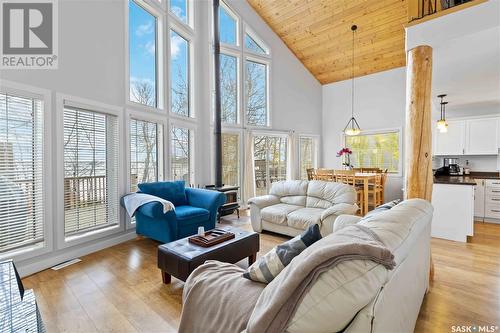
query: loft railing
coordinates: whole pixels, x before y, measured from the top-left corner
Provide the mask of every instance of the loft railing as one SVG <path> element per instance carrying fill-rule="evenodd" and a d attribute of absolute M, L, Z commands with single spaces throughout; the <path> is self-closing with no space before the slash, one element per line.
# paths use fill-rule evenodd
<path fill-rule="evenodd" d="M 443 11 L 450 9 L 469 2 L 474 2 L 474 0 L 414 0 L 412 1 L 410 0 L 408 8 L 408 18 L 409 22 L 422 19 L 423 18 L 437 13 Z"/>

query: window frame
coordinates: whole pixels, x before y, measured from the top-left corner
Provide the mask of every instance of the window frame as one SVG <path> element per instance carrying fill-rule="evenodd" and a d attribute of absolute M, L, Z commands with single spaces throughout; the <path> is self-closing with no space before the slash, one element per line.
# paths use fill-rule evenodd
<path fill-rule="evenodd" d="M 42 182 L 43 190 L 43 230 L 44 240 L 42 244 L 37 244 L 23 247 L 0 253 L 0 260 L 11 259 L 17 261 L 21 261 L 52 252 L 55 246 L 54 236 L 54 211 L 52 203 L 55 192 L 53 172 L 53 139 L 52 132 L 53 128 L 52 123 L 53 119 L 52 100 L 52 94 L 50 90 L 40 88 L 11 81 L 0 79 L 0 92 L 27 98 L 35 98 L 41 100 L 43 104 L 43 132 L 42 136 L 43 148 L 43 178 Z"/>
<path fill-rule="evenodd" d="M 246 95 L 243 91 L 242 96 L 243 102 L 243 111 L 244 123 L 247 128 L 256 129 L 262 129 L 271 128 L 271 120 L 270 113 L 271 115 L 270 98 L 270 61 L 253 55 L 248 55 L 244 58 L 244 62 L 242 65 L 243 76 L 242 79 L 242 85 L 241 87 L 244 92 L 246 81 L 246 65 L 247 61 L 263 65 L 265 65 L 266 69 L 266 125 L 261 125 L 249 124 L 248 120 L 247 104 L 248 100 Z"/>
<path fill-rule="evenodd" d="M 58 249 L 63 249 L 105 237 L 126 230 L 123 212 L 118 201 L 118 219 L 117 224 L 93 230 L 70 236 L 65 236 L 64 187 L 64 111 L 65 107 L 71 107 L 78 108 L 116 117 L 117 123 L 117 134 L 118 148 L 117 152 L 118 162 L 117 174 L 118 184 L 117 192 L 119 197 L 121 193 L 126 193 L 125 182 L 121 181 L 125 178 L 123 165 L 126 163 L 120 142 L 126 142 L 124 135 L 124 122 L 123 120 L 124 112 L 123 108 L 65 94 L 56 93 L 56 129 L 55 133 L 57 148 L 55 156 L 56 164 L 56 177 L 55 186 L 57 190 L 55 192 L 56 219 L 54 225 L 56 229 L 56 241 Z"/>
<path fill-rule="evenodd" d="M 300 143 L 302 138 L 306 138 L 314 140 L 313 141 L 313 153 L 312 166 L 313 168 L 317 168 L 319 163 L 319 149 L 320 135 L 306 134 L 299 134 L 297 137 L 298 142 L 297 143 L 297 156 L 298 160 L 296 162 L 298 166 L 298 176 L 297 174 L 298 179 L 302 179 L 301 174 L 301 162 L 302 158 L 301 153 L 301 147 Z"/>
<path fill-rule="evenodd" d="M 244 24 L 243 39 L 243 47 L 245 52 L 254 56 L 261 58 L 270 58 L 270 54 L 271 54 L 269 46 L 260 38 L 248 24 Z M 253 39 L 256 44 L 264 50 L 264 54 L 258 53 L 251 50 L 246 47 L 246 36 L 247 34 Z"/>
<path fill-rule="evenodd" d="M 236 50 L 240 49 L 243 43 L 241 41 L 241 31 L 242 31 L 241 27 L 241 23 L 242 21 L 240 17 L 225 1 L 221 0 L 219 4 L 219 6 L 225 10 L 228 14 L 231 17 L 235 20 L 235 24 L 236 30 L 235 34 L 236 38 L 235 45 L 225 43 L 221 41 L 220 44 L 222 49 L 223 48 L 231 48 Z M 212 23 L 213 21 L 213 11 L 212 13 Z M 212 37 L 214 37 L 213 34 Z"/>
<path fill-rule="evenodd" d="M 167 109 L 168 98 L 164 97 L 170 93 L 164 91 L 167 87 L 166 74 L 167 66 L 165 66 L 165 62 L 168 58 L 167 46 L 165 41 L 166 23 L 165 16 L 162 12 L 160 4 L 152 4 L 153 2 L 148 0 L 127 0 L 125 6 L 125 41 L 124 39 L 125 47 L 125 105 L 129 107 L 138 108 L 150 112 L 155 112 L 163 115 Z M 156 18 L 156 43 L 155 48 L 156 88 L 156 106 L 148 106 L 131 100 L 130 91 L 130 55 L 129 12 L 129 2 L 131 1 L 141 7 L 151 15 Z"/>
<path fill-rule="evenodd" d="M 398 148 L 400 157 L 398 163 L 398 172 L 387 172 L 388 177 L 403 177 L 403 165 L 404 155 L 402 144 L 403 146 L 403 135 L 404 135 L 402 127 L 394 127 L 392 128 L 364 130 L 358 135 L 373 135 L 380 134 L 397 133 L 399 134 L 398 141 Z M 343 133 L 341 133 L 341 142 L 343 147 L 347 146 L 346 145 L 346 135 Z"/>
<path fill-rule="evenodd" d="M 172 131 L 174 127 L 188 129 L 189 131 L 189 183 L 186 184 L 187 187 L 190 184 L 196 184 L 196 172 L 195 168 L 196 166 L 195 162 L 196 156 L 196 136 L 195 136 L 197 128 L 194 124 L 180 120 L 172 119 L 171 120 L 168 127 L 169 128 L 168 135 L 168 158 L 164 160 L 168 163 L 168 178 L 173 180 L 172 167 L 171 168 L 172 156 Z"/>
<path fill-rule="evenodd" d="M 186 0 L 187 14 L 187 22 L 184 22 L 172 12 L 170 8 L 171 2 L 171 0 L 159 0 L 165 2 L 165 10 L 169 18 L 169 21 L 173 21 L 177 24 L 181 25 L 189 29 L 194 33 L 195 25 L 194 27 L 195 20 L 194 13 L 195 15 L 194 6 L 194 1 L 192 0 Z"/>
<path fill-rule="evenodd" d="M 127 177 L 126 186 L 127 192 L 130 192 L 131 184 L 131 150 L 130 152 L 131 138 L 130 126 L 132 120 L 144 121 L 158 124 L 157 125 L 158 133 L 158 149 L 157 153 L 158 167 L 158 181 L 163 181 L 167 172 L 166 160 L 165 156 L 167 156 L 166 147 L 167 144 L 166 139 L 165 130 L 168 126 L 168 122 L 163 115 L 163 118 L 156 114 L 149 114 L 138 110 L 127 108 L 125 111 L 125 117 L 126 121 L 125 128 L 126 128 L 125 135 L 125 140 L 126 148 L 125 152 L 126 158 L 126 171 Z M 125 213 L 126 223 L 126 228 L 127 230 L 135 228 L 135 224 L 129 216 Z"/>
<path fill-rule="evenodd" d="M 290 150 L 290 144 L 291 144 L 289 132 L 278 131 L 274 130 L 263 130 L 259 131 L 252 131 L 253 141 L 257 136 L 276 137 L 280 137 L 286 139 L 286 146 L 285 152 L 286 156 L 285 169 L 286 175 L 285 179 L 286 181 L 289 177 L 293 177 L 293 175 L 288 175 L 288 172 L 290 172 L 289 166 L 290 160 L 289 152 Z M 270 188 L 272 183 L 269 178 L 269 167 L 266 161 L 266 193 L 269 194 Z M 254 154 L 253 158 L 254 168 L 254 172 L 255 174 L 255 140 L 253 143 Z M 257 193 L 257 187 L 255 183 L 255 190 Z M 266 146 L 266 150 L 270 147 Z M 257 180 L 254 174 L 255 181 Z M 268 178 L 269 182 L 267 183 Z"/>
<path fill-rule="evenodd" d="M 195 44 L 193 35 L 188 32 L 183 26 L 170 22 L 167 30 L 168 58 L 168 65 L 166 66 L 166 70 L 168 79 L 167 104 L 166 109 L 169 116 L 175 118 L 195 121 L 196 117 L 194 91 L 194 53 L 195 55 L 194 44 Z M 177 34 L 182 38 L 187 41 L 188 45 L 187 49 L 188 55 L 187 63 L 188 95 L 188 114 L 187 116 L 176 113 L 171 110 L 172 95 L 171 92 L 172 88 L 171 67 L 171 30 Z"/>

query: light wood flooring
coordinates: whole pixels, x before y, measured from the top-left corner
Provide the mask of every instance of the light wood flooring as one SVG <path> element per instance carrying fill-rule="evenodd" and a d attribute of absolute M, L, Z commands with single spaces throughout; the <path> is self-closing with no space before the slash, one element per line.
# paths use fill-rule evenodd
<path fill-rule="evenodd" d="M 163 285 L 160 273 L 156 266 L 156 250 L 158 243 L 146 238 L 138 238 L 83 257 L 81 262 L 57 271 L 46 270 L 23 279 L 26 288 L 31 288 L 35 291 L 48 332 L 176 332 L 180 316 L 183 283 L 172 277 L 172 285 Z M 432 248 L 435 265 L 435 278 L 430 291 L 425 298 L 416 327 L 416 332 L 451 332 L 451 325 L 500 325 L 500 225 L 476 223 L 476 234 L 471 243 L 464 244 L 436 239 L 432 239 Z M 261 235 L 261 250 L 259 254 L 264 254 L 286 238 L 275 234 L 265 233 Z M 222 222 L 250 229 L 248 217 L 243 217 L 238 221 L 235 216 L 231 216 Z M 239 265 L 246 265 L 245 259 Z"/>

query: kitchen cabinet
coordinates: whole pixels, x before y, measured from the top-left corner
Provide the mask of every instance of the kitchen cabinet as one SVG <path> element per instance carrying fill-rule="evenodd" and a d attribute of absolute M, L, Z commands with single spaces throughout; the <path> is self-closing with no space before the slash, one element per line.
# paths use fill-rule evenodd
<path fill-rule="evenodd" d="M 498 150 L 500 146 L 500 120 L 496 117 L 486 117 L 488 118 L 465 119 L 458 119 L 448 120 L 448 131 L 445 133 L 441 133 L 435 128 L 433 139 L 434 143 L 434 155 L 439 156 L 479 155 L 498 155 Z"/>
<path fill-rule="evenodd" d="M 448 120 L 448 131 L 445 133 L 440 133 L 438 129 L 435 127 L 434 142 L 434 155 L 463 155 L 464 151 L 465 129 L 465 121 L 461 120 Z"/>
<path fill-rule="evenodd" d="M 498 118 L 481 118 L 477 119 L 466 120 L 465 127 L 465 140 L 464 155 L 498 155 Z"/>
<path fill-rule="evenodd" d="M 500 221 L 500 179 L 486 179 L 485 182 L 485 208 L 484 215 L 485 221 L 492 222 L 496 222 Z"/>
<path fill-rule="evenodd" d="M 474 192 L 474 216 L 476 221 L 482 221 L 484 220 L 485 212 L 485 180 L 483 179 L 475 179 L 476 184 Z"/>

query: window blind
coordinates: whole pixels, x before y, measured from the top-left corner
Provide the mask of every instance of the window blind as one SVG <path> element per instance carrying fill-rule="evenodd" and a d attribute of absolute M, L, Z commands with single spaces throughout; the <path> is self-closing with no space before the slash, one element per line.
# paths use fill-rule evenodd
<path fill-rule="evenodd" d="M 87 110 L 65 107 L 64 112 L 64 194 L 65 232 L 67 236 L 115 225 L 119 223 L 118 174 L 118 124 L 117 117 Z"/>
<path fill-rule="evenodd" d="M 44 242 L 43 169 L 43 104 L 41 100 L 0 93 L 0 253 Z"/>
<path fill-rule="evenodd" d="M 141 183 L 157 181 L 159 168 L 158 163 L 158 140 L 159 136 L 158 125 L 152 122 L 131 119 L 130 124 L 130 159 L 131 163 L 130 168 L 131 191 L 133 192 L 137 191 L 137 185 Z"/>

